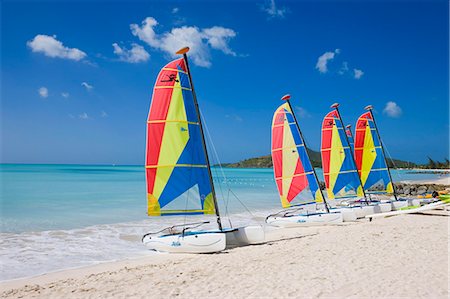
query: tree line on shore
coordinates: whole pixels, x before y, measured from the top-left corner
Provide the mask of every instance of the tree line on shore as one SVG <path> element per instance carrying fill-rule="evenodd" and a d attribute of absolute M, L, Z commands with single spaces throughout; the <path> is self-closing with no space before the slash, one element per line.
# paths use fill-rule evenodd
<path fill-rule="evenodd" d="M 425 164 L 419 164 L 412 162 L 395 159 L 388 159 L 388 166 L 391 168 L 405 168 L 436 169 L 450 169 L 450 163 L 447 157 L 444 161 L 433 160 L 432 158 L 428 157 L 428 162 Z M 235 168 L 273 168 L 271 155 L 264 156 L 246 159 L 235 163 L 223 163 L 220 165 L 224 167 Z M 314 167 L 322 167 L 321 160 L 321 153 L 307 148 L 309 156 Z"/>

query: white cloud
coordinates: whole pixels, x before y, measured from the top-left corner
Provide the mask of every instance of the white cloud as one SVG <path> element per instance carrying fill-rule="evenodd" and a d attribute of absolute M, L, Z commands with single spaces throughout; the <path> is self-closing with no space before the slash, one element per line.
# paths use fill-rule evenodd
<path fill-rule="evenodd" d="M 119 56 L 119 60 L 131 63 L 136 63 L 148 61 L 149 57 L 150 59 L 150 54 L 141 46 L 137 44 L 133 43 L 131 49 L 121 48 L 117 43 L 113 43 L 112 45 L 114 49 L 114 53 Z"/>
<path fill-rule="evenodd" d="M 62 92 L 61 95 L 62 97 L 67 98 L 71 95 L 67 92 Z"/>
<path fill-rule="evenodd" d="M 204 29 L 203 30 L 204 35 L 208 43 L 213 49 L 220 50 L 224 53 L 229 55 L 236 56 L 236 53 L 229 48 L 228 43 L 230 39 L 236 36 L 236 33 L 232 29 L 216 26 L 213 27 Z"/>
<path fill-rule="evenodd" d="M 85 87 L 87 91 L 89 91 L 93 89 L 94 87 L 86 82 L 82 82 L 81 85 L 81 86 Z"/>
<path fill-rule="evenodd" d="M 316 64 L 316 69 L 320 70 L 319 71 L 319 72 L 324 73 L 328 72 L 328 68 L 327 66 L 328 62 L 334 59 L 335 55 L 340 53 L 340 49 L 337 49 L 333 52 L 326 52 L 318 58 L 318 60 Z"/>
<path fill-rule="evenodd" d="M 89 117 L 87 113 L 85 112 L 84 112 L 78 116 L 80 120 L 81 119 L 84 120 L 89 119 Z"/>
<path fill-rule="evenodd" d="M 364 74 L 365 73 L 361 70 L 357 69 L 353 69 L 354 73 L 354 78 L 356 79 L 360 79 Z"/>
<path fill-rule="evenodd" d="M 388 102 L 387 102 L 385 107 L 383 111 L 385 114 L 391 117 L 399 117 L 402 113 L 402 109 L 395 102 L 391 101 L 390 101 Z"/>
<path fill-rule="evenodd" d="M 106 112 L 102 110 L 101 113 L 101 117 L 103 117 L 104 118 L 109 116 Z"/>
<path fill-rule="evenodd" d="M 298 106 L 295 107 L 297 113 L 300 118 L 310 118 L 311 116 L 311 115 L 305 108 Z"/>
<path fill-rule="evenodd" d="M 266 2 L 266 5 L 262 6 L 261 9 L 268 14 L 268 17 L 269 19 L 274 18 L 284 18 L 286 14 L 288 11 L 285 7 L 279 8 L 277 8 L 277 6 L 275 2 L 275 0 L 270 0 Z"/>
<path fill-rule="evenodd" d="M 52 36 L 38 34 L 31 40 L 27 42 L 27 46 L 30 47 L 33 52 L 43 53 L 45 55 L 49 57 L 56 57 L 60 58 L 73 60 L 77 61 L 81 60 L 87 56 L 86 53 L 76 48 L 69 48 L 64 46 L 61 42 L 56 39 L 56 35 Z"/>
<path fill-rule="evenodd" d="M 40 96 L 40 97 L 45 98 L 49 97 L 48 96 L 48 89 L 45 87 L 40 87 L 38 90 L 38 92 Z"/>
<path fill-rule="evenodd" d="M 236 56 L 235 52 L 231 50 L 228 44 L 230 40 L 236 36 L 236 32 L 231 29 L 217 26 L 203 29 L 193 26 L 185 26 L 173 28 L 169 31 L 158 35 L 154 30 L 158 23 L 153 17 L 147 17 L 140 26 L 137 24 L 130 24 L 131 33 L 152 47 L 167 53 L 172 57 L 176 57 L 175 52 L 181 48 L 187 46 L 190 48 L 190 56 L 194 64 L 204 67 L 211 67 L 210 48 L 219 50 L 226 54 Z"/>
<path fill-rule="evenodd" d="M 175 14 L 179 12 L 179 8 L 178 7 L 174 7 L 172 10 L 172 13 Z"/>

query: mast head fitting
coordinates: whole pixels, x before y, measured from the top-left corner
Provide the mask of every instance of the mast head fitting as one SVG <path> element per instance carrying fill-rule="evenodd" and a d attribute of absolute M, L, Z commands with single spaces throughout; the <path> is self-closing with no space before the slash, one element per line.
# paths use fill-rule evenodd
<path fill-rule="evenodd" d="M 182 55 L 188 52 L 190 49 L 189 47 L 185 47 L 180 49 L 176 52 L 176 54 L 181 55 Z"/>
<path fill-rule="evenodd" d="M 367 110 L 369 110 L 369 111 L 373 109 L 373 106 L 371 105 L 366 106 L 364 109 Z"/>
<path fill-rule="evenodd" d="M 332 108 L 338 108 L 339 107 L 339 103 L 335 103 L 330 106 Z"/>
<path fill-rule="evenodd" d="M 291 97 L 290 94 L 288 94 L 284 95 L 281 99 L 281 100 L 286 101 L 290 100 Z"/>

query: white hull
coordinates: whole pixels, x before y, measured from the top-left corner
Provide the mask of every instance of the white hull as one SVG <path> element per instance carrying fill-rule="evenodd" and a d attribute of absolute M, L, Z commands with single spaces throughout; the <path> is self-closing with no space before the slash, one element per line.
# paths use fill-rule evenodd
<path fill-rule="evenodd" d="M 349 207 L 333 208 L 332 211 L 342 212 L 343 216 L 343 222 L 352 222 L 363 218 L 367 215 L 378 213 L 388 212 L 391 211 L 391 203 L 378 203 L 376 204 L 371 204 L 367 206 L 353 206 Z"/>
<path fill-rule="evenodd" d="M 401 200 L 397 201 L 394 201 L 390 204 L 392 204 L 392 210 L 395 211 L 400 210 L 402 208 L 408 207 L 409 205 L 409 201 L 407 200 Z"/>
<path fill-rule="evenodd" d="M 343 207 L 341 208 L 333 208 L 332 207 L 331 212 L 338 212 L 342 214 L 343 222 L 353 222 L 357 220 L 357 217 L 355 212 L 352 208 L 348 207 Z"/>
<path fill-rule="evenodd" d="M 148 248 L 159 252 L 178 253 L 209 253 L 218 252 L 224 250 L 226 246 L 226 238 L 225 233 L 217 232 L 191 232 L 184 235 L 180 234 L 159 236 L 146 236 L 143 238 L 143 242 Z"/>
<path fill-rule="evenodd" d="M 379 212 L 379 209 L 377 209 L 377 206 L 373 205 L 370 205 L 366 206 L 362 206 L 358 208 L 355 209 L 356 214 L 357 212 L 357 217 L 358 219 L 363 218 L 367 215 L 372 214 Z"/>
<path fill-rule="evenodd" d="M 265 242 L 265 232 L 262 226 L 247 226 L 245 227 L 241 227 L 234 230 L 228 231 L 226 233 L 226 246 L 243 246 L 255 244 L 260 244 Z"/>
<path fill-rule="evenodd" d="M 371 205 L 367 206 L 357 206 L 345 207 L 333 209 L 339 212 L 347 214 L 345 218 L 344 217 L 344 222 L 356 221 L 356 219 L 360 219 L 365 217 L 366 215 L 373 214 L 379 212 L 380 208 L 374 205 Z"/>
<path fill-rule="evenodd" d="M 380 218 L 394 216 L 403 214 L 407 214 L 420 212 L 425 211 L 436 209 L 448 206 L 450 205 L 449 203 L 439 202 L 435 202 L 437 203 L 433 203 L 425 205 L 421 207 L 414 208 L 403 210 L 394 211 L 386 213 L 368 215 L 365 217 L 370 219 L 370 220 L 374 218 Z"/>
<path fill-rule="evenodd" d="M 302 214 L 285 217 L 281 216 L 269 216 L 265 221 L 270 225 L 280 227 L 290 227 L 309 226 L 313 226 L 331 224 L 342 223 L 343 221 L 342 214 L 339 212 L 332 212 L 330 213 L 316 213 L 308 215 L 306 214 Z"/>
<path fill-rule="evenodd" d="M 392 211 L 392 204 L 390 202 L 384 203 L 382 202 L 378 204 L 378 205 L 380 209 L 380 213 L 383 213 Z"/>

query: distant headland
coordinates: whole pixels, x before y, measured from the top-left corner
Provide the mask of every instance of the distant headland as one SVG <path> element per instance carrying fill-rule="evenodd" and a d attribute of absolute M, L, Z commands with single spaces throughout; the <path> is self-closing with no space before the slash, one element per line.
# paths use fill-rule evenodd
<path fill-rule="evenodd" d="M 389 167 L 392 168 L 421 169 L 450 169 L 450 163 L 448 159 L 446 159 L 442 162 L 433 160 L 428 156 L 428 163 L 424 164 L 419 164 L 412 162 L 396 159 L 392 159 L 388 160 Z M 241 161 L 233 163 L 222 163 L 220 166 L 230 168 L 272 168 L 273 165 L 271 155 L 263 156 L 245 159 Z M 321 156 L 320 152 L 309 149 L 307 149 L 309 156 L 314 167 L 321 167 Z"/>

